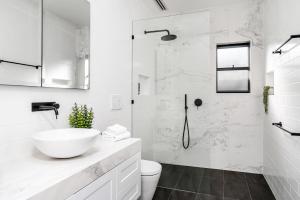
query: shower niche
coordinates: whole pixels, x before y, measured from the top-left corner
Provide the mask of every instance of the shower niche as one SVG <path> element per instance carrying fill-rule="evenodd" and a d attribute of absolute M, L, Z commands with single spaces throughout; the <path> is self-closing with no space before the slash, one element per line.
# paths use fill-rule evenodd
<path fill-rule="evenodd" d="M 142 74 L 139 74 L 138 77 L 138 95 L 142 95 L 147 96 L 145 95 L 150 95 L 151 92 L 150 77 Z"/>

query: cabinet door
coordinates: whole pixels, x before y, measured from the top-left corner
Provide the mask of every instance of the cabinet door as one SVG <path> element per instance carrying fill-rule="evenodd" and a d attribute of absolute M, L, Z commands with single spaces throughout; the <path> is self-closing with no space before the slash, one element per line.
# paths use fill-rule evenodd
<path fill-rule="evenodd" d="M 116 185 L 116 170 L 114 169 L 112 170 L 93 182 L 78 192 L 71 196 L 68 200 L 116 200 L 116 192 L 117 194 Z"/>
<path fill-rule="evenodd" d="M 141 160 L 141 154 L 139 153 L 122 163 L 116 168 L 117 176 L 117 200 L 136 200 L 141 194 L 141 168 L 140 164 Z"/>

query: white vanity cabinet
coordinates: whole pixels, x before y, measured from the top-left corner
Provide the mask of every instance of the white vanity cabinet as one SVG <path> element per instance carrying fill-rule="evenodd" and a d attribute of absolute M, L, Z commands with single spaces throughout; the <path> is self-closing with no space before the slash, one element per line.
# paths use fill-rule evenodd
<path fill-rule="evenodd" d="M 67 199 L 68 200 L 134 200 L 138 199 L 141 194 L 141 167 L 140 163 L 141 161 L 141 157 L 140 153 L 139 153 L 125 161 L 99 178 L 82 189 Z"/>

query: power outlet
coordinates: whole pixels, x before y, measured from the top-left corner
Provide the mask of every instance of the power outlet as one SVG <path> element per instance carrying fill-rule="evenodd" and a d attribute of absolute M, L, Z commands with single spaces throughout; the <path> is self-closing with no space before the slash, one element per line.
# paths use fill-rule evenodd
<path fill-rule="evenodd" d="M 121 95 L 117 94 L 116 95 L 112 95 L 111 98 L 111 109 L 114 110 L 121 110 L 122 108 L 122 102 Z"/>

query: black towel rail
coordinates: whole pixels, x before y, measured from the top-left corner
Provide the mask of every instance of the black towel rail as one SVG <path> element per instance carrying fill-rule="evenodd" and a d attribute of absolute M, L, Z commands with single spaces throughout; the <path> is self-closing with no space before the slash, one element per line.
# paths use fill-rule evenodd
<path fill-rule="evenodd" d="M 281 122 L 277 122 L 279 123 L 272 123 L 273 126 L 275 126 L 280 129 L 288 133 L 292 136 L 300 136 L 300 133 L 293 132 L 289 131 L 284 128 L 283 127 L 283 123 Z"/>
<path fill-rule="evenodd" d="M 4 60 L 0 59 L 0 63 L 6 63 L 20 65 L 24 66 L 33 67 L 37 69 L 43 66 L 37 65 L 33 65 L 27 64 L 16 62 Z"/>
<path fill-rule="evenodd" d="M 300 38 L 300 34 L 296 35 L 291 35 L 289 39 L 286 41 L 279 47 L 274 51 L 273 50 L 273 54 L 282 54 L 282 49 L 280 49 L 293 39 L 298 38 Z"/>

